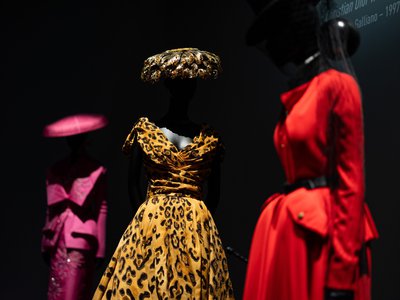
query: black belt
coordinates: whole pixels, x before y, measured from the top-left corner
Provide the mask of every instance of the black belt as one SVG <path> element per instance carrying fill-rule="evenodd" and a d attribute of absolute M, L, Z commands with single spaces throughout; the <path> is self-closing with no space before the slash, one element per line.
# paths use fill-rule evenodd
<path fill-rule="evenodd" d="M 302 179 L 295 182 L 291 184 L 285 183 L 283 186 L 283 192 L 284 194 L 288 194 L 297 189 L 303 187 L 307 189 L 312 189 L 321 187 L 325 187 L 329 185 L 329 181 L 328 180 L 325 176 L 315 178 L 311 179 Z"/>

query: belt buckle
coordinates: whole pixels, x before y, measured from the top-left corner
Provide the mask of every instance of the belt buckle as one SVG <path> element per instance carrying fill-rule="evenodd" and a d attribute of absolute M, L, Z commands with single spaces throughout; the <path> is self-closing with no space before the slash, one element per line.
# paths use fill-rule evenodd
<path fill-rule="evenodd" d="M 309 180 L 306 181 L 306 188 L 309 189 L 314 189 L 316 186 L 314 182 L 314 181 L 309 179 Z"/>

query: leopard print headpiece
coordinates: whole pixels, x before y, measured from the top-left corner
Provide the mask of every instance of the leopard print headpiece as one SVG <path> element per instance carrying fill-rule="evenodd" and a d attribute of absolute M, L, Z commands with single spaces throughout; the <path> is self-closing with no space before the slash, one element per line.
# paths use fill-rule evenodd
<path fill-rule="evenodd" d="M 161 79 L 189 79 L 193 78 L 210 79 L 216 79 L 222 71 L 220 59 L 217 55 L 210 52 L 200 50 L 196 48 L 179 48 L 170 50 L 151 56 L 144 61 L 144 66 L 141 72 L 141 79 L 146 82 L 154 83 L 159 81 Z"/>

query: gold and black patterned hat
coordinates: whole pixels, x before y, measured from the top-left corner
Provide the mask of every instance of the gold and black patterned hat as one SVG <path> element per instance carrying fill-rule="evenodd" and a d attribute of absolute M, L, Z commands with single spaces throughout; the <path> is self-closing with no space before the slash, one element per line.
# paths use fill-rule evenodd
<path fill-rule="evenodd" d="M 189 79 L 193 78 L 210 79 L 216 79 L 222 70 L 220 59 L 217 55 L 210 52 L 200 50 L 196 48 L 179 48 L 166 51 L 152 56 L 146 59 L 141 73 L 141 79 L 146 82 L 156 83 L 161 79 Z"/>

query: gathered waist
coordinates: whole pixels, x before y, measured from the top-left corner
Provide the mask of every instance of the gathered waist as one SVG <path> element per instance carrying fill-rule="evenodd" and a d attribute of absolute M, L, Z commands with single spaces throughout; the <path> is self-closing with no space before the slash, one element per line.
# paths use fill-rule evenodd
<path fill-rule="evenodd" d="M 184 192 L 158 192 L 156 193 L 152 192 L 148 192 L 146 197 L 148 200 L 154 198 L 162 198 L 165 200 L 172 200 L 182 198 L 188 198 L 200 201 L 204 200 L 203 199 L 201 194 L 192 193 Z"/>
<path fill-rule="evenodd" d="M 198 199 L 202 199 L 203 194 L 203 190 L 202 185 L 195 182 L 189 182 L 191 181 L 185 182 L 176 180 L 154 179 L 149 181 L 147 192 L 148 195 L 156 195 L 161 194 L 165 195 L 172 194 L 177 194 L 193 197 Z"/>
<path fill-rule="evenodd" d="M 202 191 L 198 190 L 183 189 L 175 188 L 159 188 L 159 189 L 152 187 L 154 188 L 149 188 L 147 191 L 147 198 L 159 196 L 163 196 L 169 198 L 174 198 L 181 197 L 192 198 L 197 200 L 201 200 L 203 199 L 203 195 Z"/>

